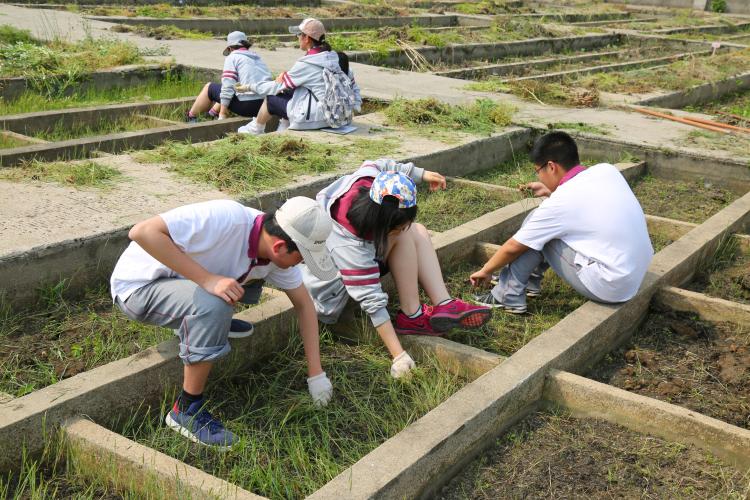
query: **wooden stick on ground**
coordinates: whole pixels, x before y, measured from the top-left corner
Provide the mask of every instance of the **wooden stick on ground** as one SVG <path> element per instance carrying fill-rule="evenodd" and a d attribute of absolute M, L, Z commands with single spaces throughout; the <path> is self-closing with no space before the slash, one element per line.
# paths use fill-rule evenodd
<path fill-rule="evenodd" d="M 643 114 L 649 115 L 666 119 L 677 122 L 712 131 L 730 134 L 734 132 L 727 129 L 716 126 L 707 125 L 691 121 L 686 119 L 647 109 L 634 107 L 634 110 Z"/>

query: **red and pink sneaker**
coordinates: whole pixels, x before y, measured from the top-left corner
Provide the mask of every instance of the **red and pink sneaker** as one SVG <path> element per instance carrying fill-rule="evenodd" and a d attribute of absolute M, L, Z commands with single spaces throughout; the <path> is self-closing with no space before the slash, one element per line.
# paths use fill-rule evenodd
<path fill-rule="evenodd" d="M 396 332 L 401 335 L 426 335 L 437 336 L 442 334 L 433 329 L 430 319 L 434 308 L 425 304 L 422 305 L 422 314 L 415 318 L 411 318 L 401 311 L 397 314 L 394 327 Z"/>
<path fill-rule="evenodd" d="M 433 329 L 437 332 L 445 332 L 454 328 L 474 328 L 479 327 L 488 322 L 491 316 L 492 312 L 490 308 L 469 304 L 459 299 L 454 299 L 447 303 L 442 305 L 433 306 L 431 316 L 429 321 Z"/>

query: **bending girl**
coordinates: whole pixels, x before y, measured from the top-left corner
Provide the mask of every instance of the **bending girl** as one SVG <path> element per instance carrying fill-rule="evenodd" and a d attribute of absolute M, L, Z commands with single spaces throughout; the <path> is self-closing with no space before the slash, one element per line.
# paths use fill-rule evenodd
<path fill-rule="evenodd" d="M 427 230 L 422 224 L 414 223 L 417 213 L 415 183 L 428 182 L 431 190 L 445 189 L 446 181 L 442 175 L 388 159 L 367 161 L 354 173 L 341 178 L 319 193 L 317 199 L 333 220 L 333 229 L 326 242 L 339 272 L 337 277 L 328 281 L 317 278 L 303 267 L 303 280 L 313 299 L 321 322 L 331 324 L 336 322 L 351 296 L 368 315 L 393 358 L 391 374 L 396 379 L 408 372 L 416 365 L 400 344 L 396 334 L 440 335 L 455 327 L 478 327 L 487 322 L 491 314 L 490 308 L 471 305 L 450 296 L 444 283 L 438 259 Z M 392 271 L 399 297 L 400 309 L 393 324 L 387 309 L 388 296 L 382 289 L 380 277 Z M 433 305 L 421 304 L 418 287 L 420 283 Z"/>

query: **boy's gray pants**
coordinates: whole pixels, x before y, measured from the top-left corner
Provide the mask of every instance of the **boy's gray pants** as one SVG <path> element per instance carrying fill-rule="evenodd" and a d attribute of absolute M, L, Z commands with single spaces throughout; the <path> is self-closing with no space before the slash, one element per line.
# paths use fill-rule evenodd
<path fill-rule="evenodd" d="M 116 303 L 126 316 L 136 321 L 174 329 L 180 339 L 179 354 L 185 365 L 206 361 L 215 361 L 227 355 L 231 349 L 228 340 L 228 335 L 234 308 L 222 299 L 208 292 L 192 281 L 180 278 L 161 278 L 135 291 L 123 302 L 118 296 Z M 264 281 L 256 280 L 244 285 L 245 293 L 240 301 L 249 304 L 258 304 Z"/>
<path fill-rule="evenodd" d="M 503 268 L 500 272 L 498 283 L 492 290 L 492 295 L 503 304 L 509 306 L 522 306 L 526 304 L 526 289 L 537 291 L 541 289 L 541 282 L 545 271 L 551 266 L 555 273 L 579 293 L 591 300 L 599 302 L 606 302 L 596 296 L 588 290 L 578 277 L 578 272 L 581 266 L 574 263 L 577 252 L 559 239 L 555 239 L 548 242 L 540 251 L 529 249 L 511 263 Z M 524 219 L 524 225 L 531 215 L 531 213 Z"/>

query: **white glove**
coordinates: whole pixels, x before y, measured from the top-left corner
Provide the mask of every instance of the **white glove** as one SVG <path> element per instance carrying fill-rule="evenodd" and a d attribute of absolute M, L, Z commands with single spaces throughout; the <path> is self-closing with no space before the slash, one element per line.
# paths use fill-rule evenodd
<path fill-rule="evenodd" d="M 331 400 L 333 389 L 332 385 L 325 372 L 322 373 L 313 377 L 307 378 L 308 390 L 316 406 L 325 406 Z"/>
<path fill-rule="evenodd" d="M 413 360 L 406 351 L 404 351 L 392 360 L 393 362 L 390 371 L 391 376 L 396 379 L 400 378 L 409 373 L 416 365 Z"/>

